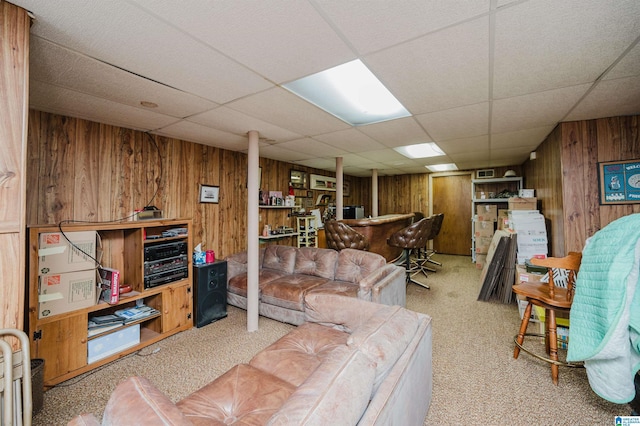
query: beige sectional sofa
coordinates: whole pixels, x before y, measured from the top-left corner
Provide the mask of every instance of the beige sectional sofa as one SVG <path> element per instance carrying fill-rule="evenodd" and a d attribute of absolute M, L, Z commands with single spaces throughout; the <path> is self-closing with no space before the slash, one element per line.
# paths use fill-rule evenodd
<path fill-rule="evenodd" d="M 432 390 L 432 333 L 431 318 L 397 306 L 388 306 L 338 295 L 314 293 L 306 296 L 304 313 L 306 322 L 259 353 L 247 364 L 237 365 L 212 382 L 175 404 L 166 397 L 149 381 L 139 377 L 128 378 L 115 389 L 104 412 L 102 425 L 138 424 L 143 425 L 339 425 L 422 425 L 429 408 Z M 83 415 L 72 420 L 71 425 L 98 425 L 97 419 L 91 415 Z"/>
<path fill-rule="evenodd" d="M 396 265 L 387 263 L 384 257 L 378 254 L 354 249 L 344 249 L 339 252 L 331 249 L 271 245 L 259 250 L 259 313 L 264 316 L 299 326 L 304 320 L 305 295 L 316 294 L 337 294 L 388 305 L 406 306 L 406 286 L 404 269 Z M 228 304 L 247 309 L 247 252 L 242 252 L 227 257 Z"/>

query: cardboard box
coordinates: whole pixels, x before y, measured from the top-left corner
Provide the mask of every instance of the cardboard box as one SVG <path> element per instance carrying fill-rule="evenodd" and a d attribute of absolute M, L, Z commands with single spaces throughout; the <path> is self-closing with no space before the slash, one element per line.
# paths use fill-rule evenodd
<path fill-rule="evenodd" d="M 475 240 L 475 250 L 477 254 L 487 254 L 492 240 L 492 237 L 477 237 Z"/>
<path fill-rule="evenodd" d="M 488 221 L 474 220 L 474 235 L 477 237 L 492 237 L 494 233 L 494 222 Z"/>
<path fill-rule="evenodd" d="M 112 333 L 101 336 L 88 341 L 88 363 L 90 364 L 110 356 L 134 346 L 140 343 L 140 323 L 135 325 L 122 328 Z"/>
<path fill-rule="evenodd" d="M 96 271 L 92 268 L 91 270 L 72 272 L 57 274 L 39 275 L 39 307 L 38 314 L 39 318 L 43 318 L 92 306 L 96 304 Z"/>
<path fill-rule="evenodd" d="M 476 208 L 477 219 L 481 221 L 488 221 L 497 222 L 497 205 L 493 204 L 478 204 Z"/>
<path fill-rule="evenodd" d="M 476 254 L 476 268 L 479 269 L 483 269 L 485 264 L 486 264 L 487 255 L 485 254 Z"/>
<path fill-rule="evenodd" d="M 509 210 L 503 209 L 498 209 L 497 228 L 499 230 L 510 229 L 509 222 Z"/>
<path fill-rule="evenodd" d="M 536 210 L 537 206 L 537 198 L 533 197 L 510 197 L 508 201 L 509 210 Z"/>
<path fill-rule="evenodd" d="M 75 232 L 65 232 L 63 236 L 62 232 L 41 233 L 39 237 L 39 248 L 38 252 L 39 260 L 38 266 L 39 274 L 55 274 L 93 269 L 94 270 L 96 266 L 96 253 L 97 231 L 77 231 Z M 68 242 L 71 241 L 73 245 Z"/>
<path fill-rule="evenodd" d="M 516 265 L 516 283 L 541 283 L 541 280 L 544 274 L 532 273 L 526 271 L 526 267 L 523 265 Z"/>

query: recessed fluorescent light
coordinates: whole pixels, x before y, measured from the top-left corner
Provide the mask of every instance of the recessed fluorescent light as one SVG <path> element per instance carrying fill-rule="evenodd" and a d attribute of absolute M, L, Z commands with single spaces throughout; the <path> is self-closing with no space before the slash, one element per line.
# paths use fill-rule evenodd
<path fill-rule="evenodd" d="M 393 148 L 398 152 L 403 155 L 410 158 L 423 158 L 441 156 L 446 154 L 438 147 L 436 143 L 431 142 L 425 143 L 405 146 Z"/>
<path fill-rule="evenodd" d="M 370 124 L 409 116 L 411 115 L 403 106 L 360 60 L 355 60 L 330 69 L 295 81 L 282 86 L 302 98 L 354 126 Z"/>
<path fill-rule="evenodd" d="M 444 164 L 432 165 L 424 166 L 428 169 L 433 172 L 453 171 L 458 170 L 457 166 L 452 163 L 448 163 L 450 164 Z"/>

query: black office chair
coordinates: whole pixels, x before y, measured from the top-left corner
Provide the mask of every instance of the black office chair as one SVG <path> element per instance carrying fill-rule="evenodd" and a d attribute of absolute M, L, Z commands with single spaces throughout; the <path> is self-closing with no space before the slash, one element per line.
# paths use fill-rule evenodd
<path fill-rule="evenodd" d="M 390 246 L 402 248 L 404 253 L 404 261 L 406 273 L 406 284 L 413 283 L 429 289 L 429 286 L 417 281 L 412 278 L 415 273 L 423 272 L 419 264 L 412 261 L 411 252 L 417 249 L 426 247 L 427 240 L 434 220 L 431 218 L 424 218 L 392 234 L 386 242 Z"/>

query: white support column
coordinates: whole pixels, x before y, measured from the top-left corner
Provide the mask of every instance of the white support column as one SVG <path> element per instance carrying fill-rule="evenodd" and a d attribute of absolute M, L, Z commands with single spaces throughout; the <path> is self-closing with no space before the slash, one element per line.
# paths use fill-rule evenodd
<path fill-rule="evenodd" d="M 249 141 L 248 154 L 247 184 L 248 192 L 247 217 L 247 301 L 247 331 L 253 332 L 258 330 L 259 307 L 259 289 L 258 285 L 259 269 L 258 261 L 259 259 L 259 205 L 258 201 L 259 193 L 258 183 L 259 179 L 259 133 L 254 130 L 248 132 Z"/>
<path fill-rule="evenodd" d="M 343 196 L 343 157 L 336 157 L 336 220 L 343 220 L 343 205 L 344 201 Z"/>
<path fill-rule="evenodd" d="M 376 218 L 379 214 L 378 213 L 378 173 L 377 169 L 372 169 L 372 180 L 371 184 L 372 192 L 372 209 L 371 216 Z"/>

